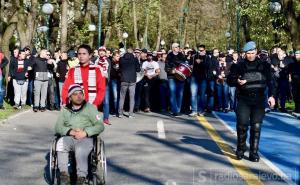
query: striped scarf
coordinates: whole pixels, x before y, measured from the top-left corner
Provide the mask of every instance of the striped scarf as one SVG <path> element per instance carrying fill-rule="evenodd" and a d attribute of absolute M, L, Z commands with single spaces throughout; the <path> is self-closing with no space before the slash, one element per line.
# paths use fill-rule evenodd
<path fill-rule="evenodd" d="M 18 73 L 24 72 L 24 61 L 25 60 L 21 61 L 18 60 L 17 74 Z"/>
<path fill-rule="evenodd" d="M 97 67 L 93 65 L 89 65 L 88 83 L 88 99 L 89 103 L 93 103 L 96 97 L 96 73 L 95 68 Z M 82 77 L 81 73 L 81 69 L 80 65 L 76 65 L 78 66 L 75 66 L 74 77 L 74 83 L 79 84 L 84 90 Z"/>

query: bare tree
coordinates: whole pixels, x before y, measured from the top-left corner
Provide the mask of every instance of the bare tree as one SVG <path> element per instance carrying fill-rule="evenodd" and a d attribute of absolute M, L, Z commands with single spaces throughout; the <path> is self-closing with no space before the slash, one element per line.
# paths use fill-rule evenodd
<path fill-rule="evenodd" d="M 69 7 L 68 0 L 62 0 L 61 15 L 61 34 L 60 47 L 62 51 L 66 51 L 67 49 L 67 41 L 68 25 L 68 9 Z"/>

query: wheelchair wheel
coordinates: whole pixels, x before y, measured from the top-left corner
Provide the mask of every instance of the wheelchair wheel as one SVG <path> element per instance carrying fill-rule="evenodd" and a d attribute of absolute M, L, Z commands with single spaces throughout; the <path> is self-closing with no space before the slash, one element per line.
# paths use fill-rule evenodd
<path fill-rule="evenodd" d="M 57 177 L 58 167 L 57 160 L 56 147 L 57 139 L 55 139 L 52 143 L 50 147 L 50 151 L 49 164 L 49 169 L 50 183 L 53 185 L 57 185 L 58 183 L 57 184 L 58 179 Z"/>
<path fill-rule="evenodd" d="M 103 185 L 105 184 L 105 180 L 107 173 L 107 168 L 105 152 L 105 148 L 104 141 L 99 138 L 98 140 L 97 138 L 96 155 L 96 170 L 94 175 L 93 176 L 93 185 Z"/>

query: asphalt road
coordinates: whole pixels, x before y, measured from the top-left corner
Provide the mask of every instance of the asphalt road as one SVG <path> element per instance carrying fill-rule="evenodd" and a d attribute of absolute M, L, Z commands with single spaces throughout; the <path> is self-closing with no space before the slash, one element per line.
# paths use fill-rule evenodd
<path fill-rule="evenodd" d="M 183 185 L 236 184 L 240 185 L 245 184 L 249 184 L 249 179 L 252 173 L 257 178 L 256 181 L 266 184 L 274 185 L 287 184 L 269 166 L 262 161 L 258 163 L 254 163 L 244 160 L 240 163 L 236 163 L 232 151 L 235 150 L 235 137 L 233 133 L 218 120 L 211 115 L 204 117 L 213 128 L 208 127 L 200 123 L 198 119 L 185 116 L 175 118 L 165 115 L 153 113 L 142 113 L 136 115 L 134 119 L 125 118 L 111 118 L 112 126 L 107 126 L 102 136 L 105 142 L 106 148 L 106 154 L 108 162 L 108 169 L 107 184 L 114 185 Z M 0 185 L 39 185 L 48 184 L 48 164 L 50 143 L 54 137 L 54 127 L 58 112 L 54 112 L 34 113 L 30 111 L 9 119 L 4 124 L 0 124 Z M 221 139 L 217 143 L 210 134 L 212 128 Z M 220 146 L 226 146 L 231 151 L 225 151 Z M 249 171 L 245 171 L 246 167 Z"/>

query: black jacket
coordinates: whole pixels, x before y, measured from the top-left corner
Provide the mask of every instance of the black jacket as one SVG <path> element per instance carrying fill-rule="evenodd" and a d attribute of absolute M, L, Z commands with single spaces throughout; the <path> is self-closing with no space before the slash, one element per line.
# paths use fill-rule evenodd
<path fill-rule="evenodd" d="M 135 56 L 131 53 L 125 53 L 123 57 L 120 58 L 120 64 L 119 64 L 121 76 L 121 82 L 135 83 L 136 81 L 136 76 L 137 78 L 136 72 L 140 72 L 140 65 L 138 59 L 134 57 Z"/>
<path fill-rule="evenodd" d="M 111 63 L 110 76 L 110 80 L 119 80 L 120 78 L 120 73 L 119 62 L 114 62 L 113 59 Z"/>
<path fill-rule="evenodd" d="M 60 81 L 58 82 L 63 82 L 65 81 L 65 77 L 68 71 L 68 60 L 61 60 L 57 63 L 57 67 L 56 71 L 59 75 L 58 80 Z"/>
<path fill-rule="evenodd" d="M 207 79 L 207 74 L 209 66 L 209 56 L 205 55 L 206 56 L 200 56 L 198 52 L 197 54 L 194 55 L 190 61 L 190 65 L 194 66 L 193 67 L 192 76 L 196 78 L 197 81 L 199 81 Z M 196 62 L 197 58 L 199 60 L 200 58 L 201 62 L 199 63 Z"/>
<path fill-rule="evenodd" d="M 54 64 L 49 64 L 47 63 L 47 59 L 42 58 L 38 57 L 37 57 L 33 59 L 32 64 L 34 72 L 34 73 L 39 72 L 48 72 L 50 69 L 50 71 L 53 70 L 54 66 Z"/>
<path fill-rule="evenodd" d="M 299 62 L 297 61 L 294 62 L 289 64 L 288 67 L 288 73 L 291 74 L 292 84 L 292 85 L 296 85 L 300 87 L 300 60 Z"/>

